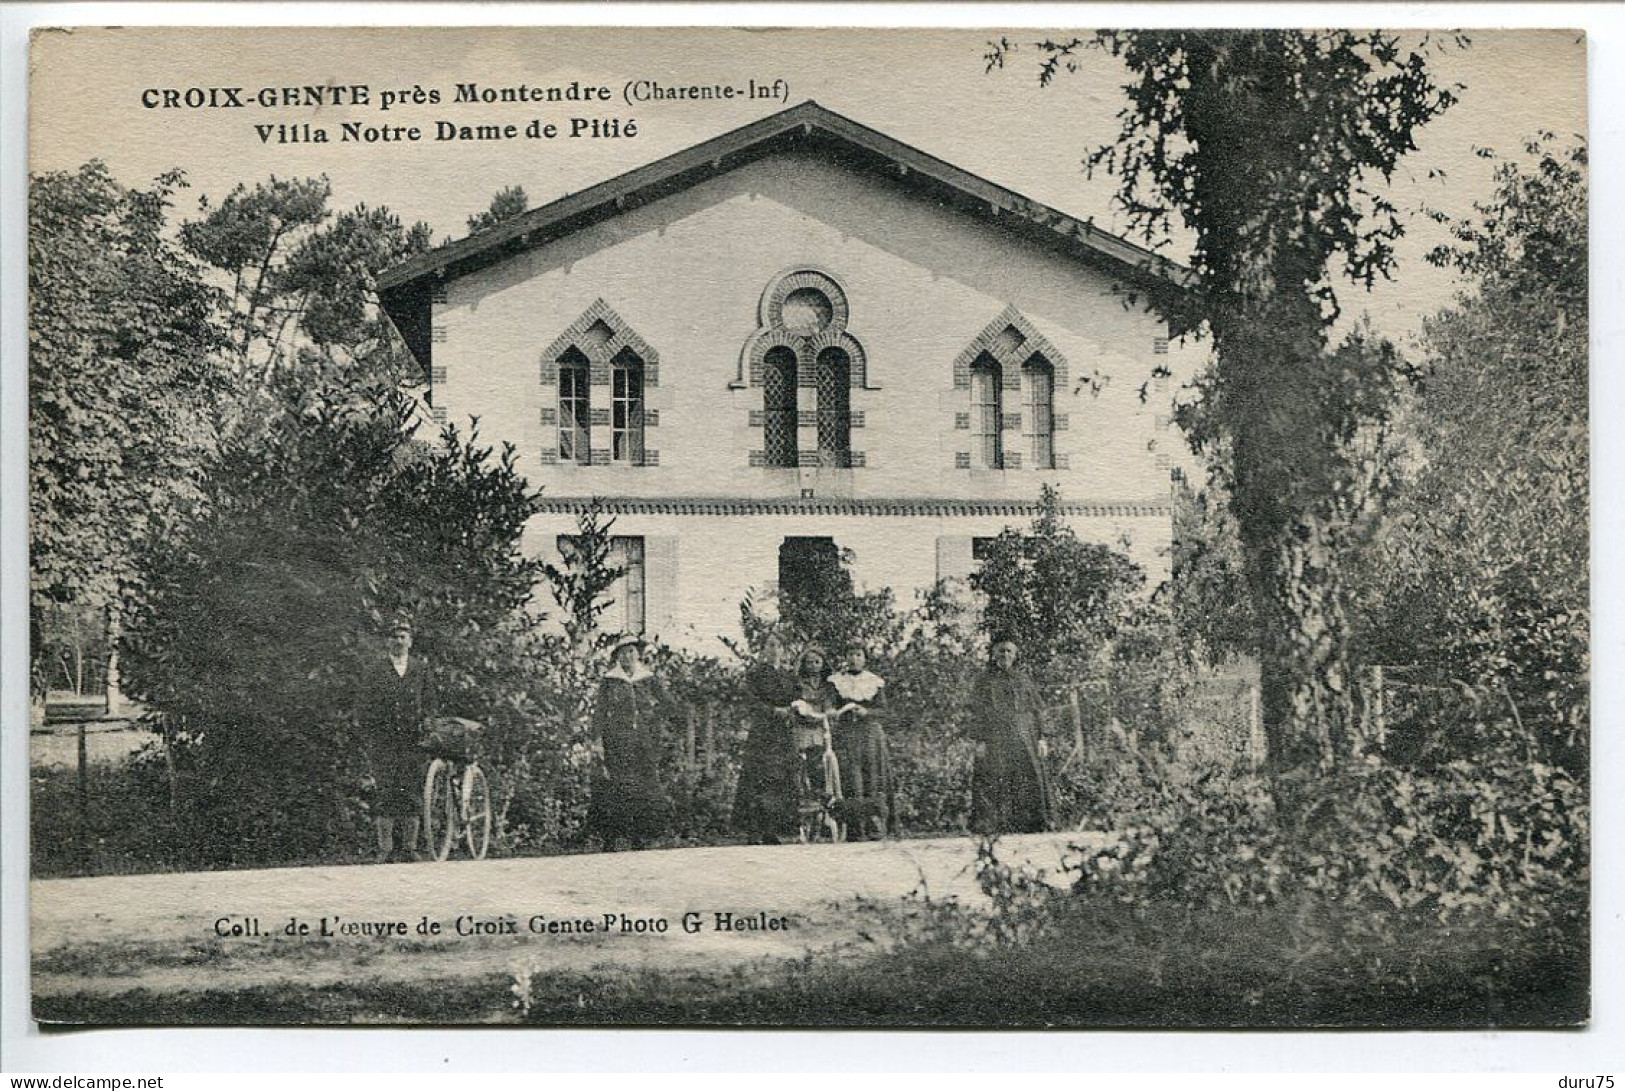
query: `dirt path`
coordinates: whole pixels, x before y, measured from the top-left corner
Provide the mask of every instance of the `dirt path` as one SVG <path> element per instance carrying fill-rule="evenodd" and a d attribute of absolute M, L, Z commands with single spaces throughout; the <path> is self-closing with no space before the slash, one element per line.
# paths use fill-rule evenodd
<path fill-rule="evenodd" d="M 864 898 L 891 904 L 922 885 L 936 898 L 980 899 L 973 875 L 974 841 L 953 839 L 834 845 L 739 846 L 432 864 L 236 871 L 36 881 L 31 885 L 35 995 L 228 989 L 288 982 L 304 984 L 470 977 L 516 971 L 585 971 L 597 966 L 719 969 L 764 957 L 787 957 L 865 939 Z M 1014 836 L 1000 841 L 1000 858 L 1056 871 L 1068 844 L 1096 837 L 1074 833 Z"/>

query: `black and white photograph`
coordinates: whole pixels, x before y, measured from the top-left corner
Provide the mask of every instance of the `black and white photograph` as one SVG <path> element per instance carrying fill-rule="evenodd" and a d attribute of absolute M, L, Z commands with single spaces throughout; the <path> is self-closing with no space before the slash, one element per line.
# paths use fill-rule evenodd
<path fill-rule="evenodd" d="M 35 29 L 29 47 L 27 258 L 28 995 L 40 1027 L 374 1025 L 582 1027 L 1583 1030 L 1593 1017 L 1591 643 L 1587 33 L 1572 29 L 1095 29 L 1051 28 L 208 27 Z"/>

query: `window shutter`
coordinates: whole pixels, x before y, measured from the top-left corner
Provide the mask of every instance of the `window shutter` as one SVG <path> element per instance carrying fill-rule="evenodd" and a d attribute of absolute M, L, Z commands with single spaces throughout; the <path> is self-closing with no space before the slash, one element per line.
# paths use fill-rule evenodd
<path fill-rule="evenodd" d="M 669 536 L 649 536 L 645 538 L 646 631 L 656 636 L 669 637 L 674 629 L 677 616 L 678 572 L 677 537 Z"/>
<path fill-rule="evenodd" d="M 976 567 L 973 555 L 973 538 L 969 536 L 942 536 L 937 539 L 937 576 L 938 580 L 949 579 L 968 579 Z"/>

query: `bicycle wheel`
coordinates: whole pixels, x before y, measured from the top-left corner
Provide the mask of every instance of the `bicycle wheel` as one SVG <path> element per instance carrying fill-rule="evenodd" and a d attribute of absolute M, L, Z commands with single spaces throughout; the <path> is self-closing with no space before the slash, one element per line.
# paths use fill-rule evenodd
<path fill-rule="evenodd" d="M 486 856 L 490 842 L 492 827 L 492 815 L 491 798 L 487 779 L 480 766 L 471 764 L 465 769 L 461 790 L 461 816 L 464 835 L 469 853 L 476 861 Z"/>
<path fill-rule="evenodd" d="M 450 762 L 437 758 L 432 761 L 425 779 L 423 811 L 423 823 L 428 850 L 435 860 L 444 861 L 449 855 L 457 823 L 457 804 L 453 782 L 453 768 Z"/>
<path fill-rule="evenodd" d="M 841 816 L 843 798 L 839 761 L 833 750 L 825 749 L 823 756 L 823 771 L 826 795 L 826 802 L 823 809 L 822 820 L 831 842 L 836 843 L 844 841 L 846 837 L 846 825 Z"/>

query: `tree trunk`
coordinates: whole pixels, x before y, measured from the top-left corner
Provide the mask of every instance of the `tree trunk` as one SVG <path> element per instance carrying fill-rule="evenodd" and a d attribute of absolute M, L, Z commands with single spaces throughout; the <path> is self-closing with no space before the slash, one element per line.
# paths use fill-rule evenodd
<path fill-rule="evenodd" d="M 1347 658 L 1347 626 L 1337 546 L 1339 527 L 1336 500 L 1345 455 L 1322 418 L 1321 392 L 1326 364 L 1320 317 L 1314 301 L 1297 292 L 1272 290 L 1303 279 L 1302 255 L 1282 245 L 1267 268 L 1250 269 L 1251 299 L 1236 292 L 1234 310 L 1215 324 L 1219 384 L 1215 393 L 1232 454 L 1232 507 L 1239 524 L 1246 572 L 1260 629 L 1261 706 L 1268 772 L 1277 776 L 1296 771 L 1318 773 L 1352 751 L 1352 706 Z"/>
<path fill-rule="evenodd" d="M 1276 776 L 1294 771 L 1319 772 L 1350 756 L 1353 750 L 1353 705 L 1347 651 L 1347 626 L 1341 582 L 1336 569 L 1330 531 L 1322 521 L 1310 518 L 1298 528 L 1301 534 L 1286 534 L 1279 542 L 1247 543 L 1247 557 L 1260 619 L 1261 699 L 1267 771 Z"/>

